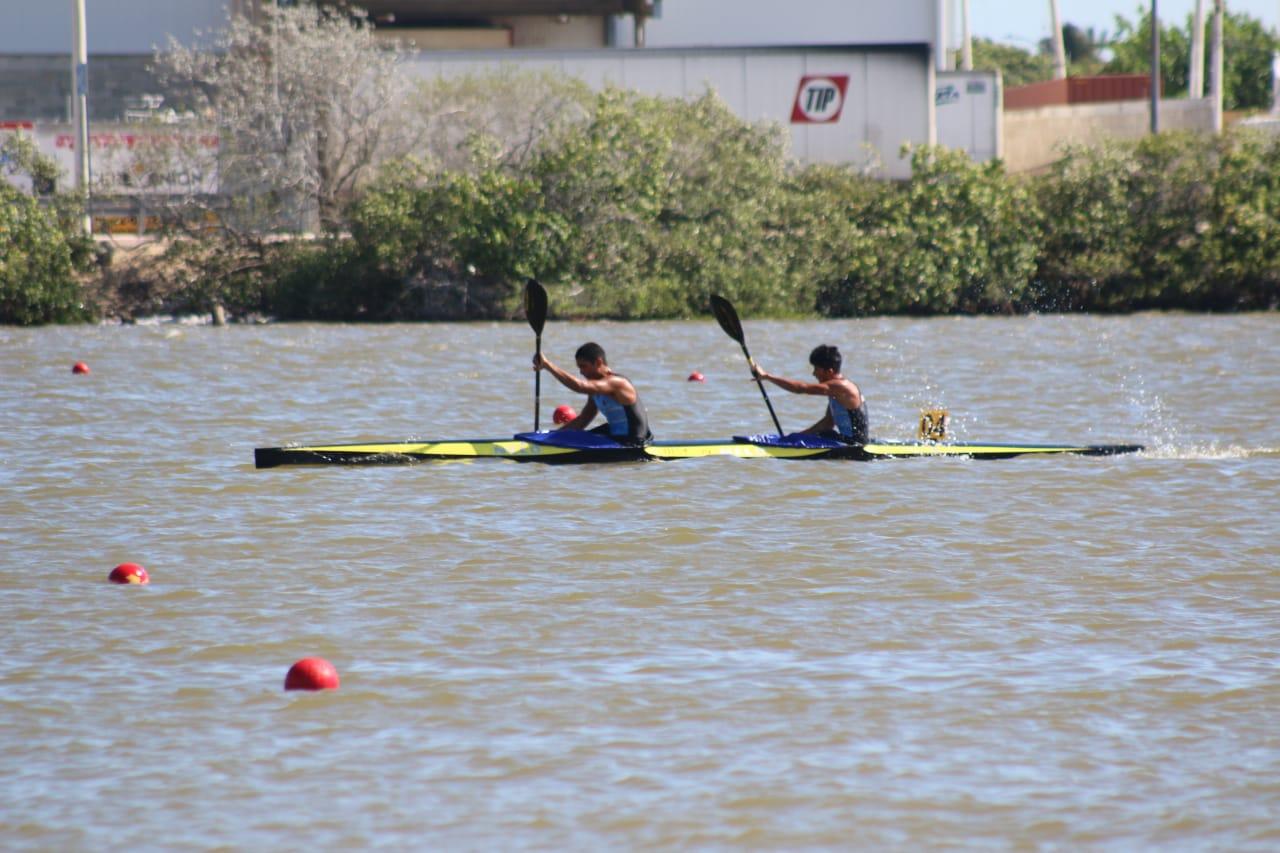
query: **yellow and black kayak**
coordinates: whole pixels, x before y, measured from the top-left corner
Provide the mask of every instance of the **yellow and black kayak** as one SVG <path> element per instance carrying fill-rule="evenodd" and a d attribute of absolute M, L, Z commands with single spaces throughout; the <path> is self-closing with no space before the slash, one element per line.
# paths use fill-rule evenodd
<path fill-rule="evenodd" d="M 590 433 L 560 432 L 519 434 L 509 439 L 469 439 L 298 445 L 255 449 L 255 467 L 268 468 L 287 465 L 402 464 L 436 460 L 508 459 L 513 461 L 565 464 L 632 462 L 725 456 L 743 458 L 855 460 L 932 457 L 966 457 L 980 459 L 1003 459 L 1020 456 L 1066 454 L 1097 456 L 1131 453 L 1144 449 L 1139 444 L 1000 444 L 917 441 L 875 441 L 860 445 L 846 444 L 814 436 L 788 435 L 737 436 L 724 440 L 655 441 L 643 446 L 624 446 Z"/>

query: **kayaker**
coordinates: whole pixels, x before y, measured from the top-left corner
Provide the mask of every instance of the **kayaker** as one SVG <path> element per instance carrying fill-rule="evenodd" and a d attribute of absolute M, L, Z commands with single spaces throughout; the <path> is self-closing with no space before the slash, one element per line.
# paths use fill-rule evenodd
<path fill-rule="evenodd" d="M 869 425 L 866 401 L 857 385 L 841 374 L 842 357 L 837 347 L 824 344 L 814 348 L 809 357 L 816 383 L 790 379 L 771 375 L 752 360 L 752 375 L 762 380 L 766 380 L 791 393 L 824 396 L 828 398 L 827 410 L 822 418 L 802 432 L 808 434 L 815 434 L 853 444 L 866 444 L 869 436 Z"/>
<path fill-rule="evenodd" d="M 534 369 L 545 369 L 569 390 L 589 395 L 578 416 L 561 426 L 560 430 L 585 430 L 599 413 L 605 417 L 606 422 L 590 431 L 606 435 L 623 444 L 634 445 L 648 444 L 652 439 L 645 409 L 634 386 L 627 378 L 616 373 L 609 367 L 604 349 L 597 343 L 589 342 L 582 345 L 574 355 L 582 379 L 560 368 L 540 353 L 534 356 Z"/>

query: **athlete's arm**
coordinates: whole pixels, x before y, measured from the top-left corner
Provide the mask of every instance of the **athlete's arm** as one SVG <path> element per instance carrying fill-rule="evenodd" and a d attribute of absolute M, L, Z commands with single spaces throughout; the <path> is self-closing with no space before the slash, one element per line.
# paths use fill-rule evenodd
<path fill-rule="evenodd" d="M 571 374 L 558 367 L 543 355 L 538 354 L 534 360 L 534 369 L 546 369 L 563 385 L 571 390 L 588 395 L 601 394 L 608 396 L 623 405 L 634 404 L 639 397 L 629 381 L 620 376 L 613 374 L 594 380 Z"/>
<path fill-rule="evenodd" d="M 578 416 L 572 420 L 566 423 L 558 429 L 581 430 L 586 429 L 594 419 L 597 414 L 597 408 L 593 399 L 589 397 Z"/>
<path fill-rule="evenodd" d="M 759 378 L 770 382 L 792 393 L 825 396 L 832 396 L 827 383 L 812 383 L 775 376 L 755 366 L 753 373 Z"/>
<path fill-rule="evenodd" d="M 824 415 L 818 422 L 803 430 L 801 432 L 805 434 L 814 434 L 834 429 L 834 424 L 829 408 Z"/>
<path fill-rule="evenodd" d="M 570 390 L 583 394 L 608 393 L 605 389 L 594 386 L 598 383 L 569 373 L 556 365 L 543 355 L 535 355 L 534 360 L 534 369 L 545 369 L 563 385 Z"/>

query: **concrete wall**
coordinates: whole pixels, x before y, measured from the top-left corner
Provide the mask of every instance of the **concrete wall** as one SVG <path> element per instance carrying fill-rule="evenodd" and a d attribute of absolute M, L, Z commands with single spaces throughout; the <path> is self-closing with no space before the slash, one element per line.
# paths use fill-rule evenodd
<path fill-rule="evenodd" d="M 510 29 L 512 33 L 512 48 L 597 48 L 606 46 L 606 16 L 574 16 L 570 15 L 563 18 L 547 16 L 496 17 L 495 23 Z"/>
<path fill-rule="evenodd" d="M 374 30 L 375 37 L 386 41 L 396 40 L 421 50 L 476 50 L 518 48 L 555 48 L 559 49 L 600 48 L 609 46 L 610 26 L 608 16 L 567 15 L 563 16 L 534 15 L 530 16 L 493 16 L 488 19 L 490 25 L 485 27 L 430 27 L 421 25 L 406 27 L 390 24 L 379 24 Z"/>
<path fill-rule="evenodd" d="M 1031 110 L 1006 111 L 1004 115 L 1004 156 L 1007 170 L 1014 173 L 1044 169 L 1061 157 L 1061 146 L 1068 143 L 1094 144 L 1107 139 L 1138 139 L 1150 132 L 1149 102 L 1131 101 L 1112 103 L 1049 107 Z M 1206 98 L 1195 100 L 1164 100 L 1160 102 L 1159 125 L 1161 130 L 1198 130 L 1209 132 L 1213 129 L 1212 102 Z"/>

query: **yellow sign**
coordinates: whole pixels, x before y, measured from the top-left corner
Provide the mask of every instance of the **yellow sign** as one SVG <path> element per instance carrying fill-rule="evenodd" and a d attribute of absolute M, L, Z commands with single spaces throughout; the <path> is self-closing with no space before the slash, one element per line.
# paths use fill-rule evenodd
<path fill-rule="evenodd" d="M 919 439 L 927 441 L 941 441 L 945 439 L 949 420 L 949 413 L 944 409 L 922 409 L 919 427 Z"/>

